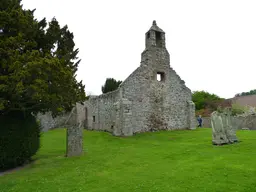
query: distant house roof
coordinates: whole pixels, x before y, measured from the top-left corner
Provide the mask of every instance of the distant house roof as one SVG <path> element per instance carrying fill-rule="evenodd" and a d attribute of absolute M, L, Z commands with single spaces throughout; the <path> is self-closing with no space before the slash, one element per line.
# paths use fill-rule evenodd
<path fill-rule="evenodd" d="M 242 106 L 247 106 L 256 107 L 256 95 L 249 95 L 245 96 L 241 96 L 232 98 L 232 103 L 234 103 L 238 104 Z"/>

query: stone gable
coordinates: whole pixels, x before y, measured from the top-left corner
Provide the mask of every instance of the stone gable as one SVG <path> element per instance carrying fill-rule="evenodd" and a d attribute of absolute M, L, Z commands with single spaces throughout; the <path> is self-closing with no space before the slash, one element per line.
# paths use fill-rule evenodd
<path fill-rule="evenodd" d="M 92 130 L 99 130 L 112 132 L 115 135 L 122 136 L 128 136 L 140 132 L 162 130 L 185 129 L 190 129 L 195 127 L 195 107 L 192 101 L 191 90 L 186 87 L 185 83 L 179 76 L 170 66 L 170 56 L 165 46 L 165 32 L 157 26 L 155 20 L 149 31 L 145 35 L 145 49 L 142 53 L 140 66 L 126 79 L 122 83 L 117 90 L 91 98 L 84 103 L 85 110 L 80 112 L 86 115 L 85 127 Z"/>

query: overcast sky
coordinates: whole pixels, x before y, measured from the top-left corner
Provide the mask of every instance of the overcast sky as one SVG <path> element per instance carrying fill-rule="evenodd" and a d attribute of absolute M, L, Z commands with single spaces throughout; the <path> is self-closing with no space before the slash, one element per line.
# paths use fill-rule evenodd
<path fill-rule="evenodd" d="M 141 54 L 145 47 L 145 33 L 152 26 L 152 21 L 156 20 L 158 26 L 166 32 L 166 46 L 170 54 L 171 66 L 180 76 L 192 91 L 203 90 L 213 93 L 225 98 L 229 98 L 240 92 L 256 89 L 256 0 L 146 0 L 63 0 L 23 0 L 22 3 L 25 9 L 36 9 L 35 16 L 39 19 L 46 17 L 49 22 L 55 16 L 62 26 L 66 24 L 75 37 L 76 47 L 80 49 L 79 56 L 82 60 L 78 72 L 78 80 L 83 80 L 87 94 L 101 94 L 101 87 L 109 76 L 119 80 L 125 80 L 140 64 Z"/>

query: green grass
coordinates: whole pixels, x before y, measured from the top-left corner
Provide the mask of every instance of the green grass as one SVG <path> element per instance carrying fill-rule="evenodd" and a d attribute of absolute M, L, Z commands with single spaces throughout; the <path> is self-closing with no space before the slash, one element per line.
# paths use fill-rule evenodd
<path fill-rule="evenodd" d="M 191 131 L 178 131 L 146 133 L 136 135 L 132 137 L 122 138 L 111 136 L 109 133 L 84 131 L 84 147 L 85 153 L 82 157 L 68 158 L 64 158 L 65 150 L 65 129 L 60 129 L 47 132 L 42 137 L 42 146 L 36 157 L 38 160 L 34 162 L 31 166 L 4 176 L 0 177 L 0 192 L 10 192 L 14 191 L 21 192 L 74 192 L 78 191 L 91 192 L 168 192 L 172 191 L 179 192 L 187 191 L 194 192 L 212 191 L 215 192 L 233 191 L 237 192 L 240 191 L 249 192 L 256 191 L 256 131 L 240 131 L 236 134 L 242 142 L 233 145 L 215 146 L 211 145 L 211 129 L 204 128 Z"/>

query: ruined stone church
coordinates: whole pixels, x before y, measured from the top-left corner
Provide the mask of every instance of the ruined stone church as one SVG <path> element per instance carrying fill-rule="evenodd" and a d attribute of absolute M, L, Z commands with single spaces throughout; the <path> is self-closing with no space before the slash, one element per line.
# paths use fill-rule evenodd
<path fill-rule="evenodd" d="M 97 96 L 92 96 L 81 106 L 76 110 L 82 110 L 78 114 L 85 114 L 85 127 L 90 130 L 100 130 L 110 132 L 117 136 L 129 136 L 135 133 L 159 130 L 192 129 L 195 127 L 195 106 L 192 100 L 191 90 L 186 86 L 184 81 L 179 76 L 170 66 L 170 56 L 166 48 L 165 36 L 165 32 L 157 26 L 154 20 L 152 26 L 145 35 L 145 49 L 141 55 L 141 62 L 139 67 L 123 81 L 117 90 Z"/>

